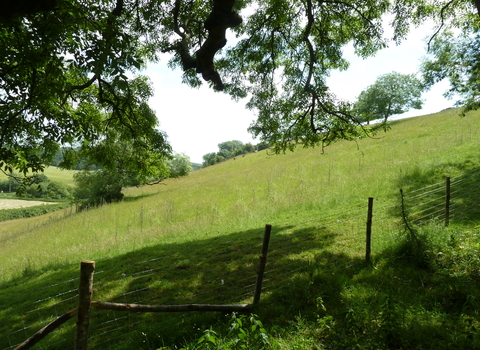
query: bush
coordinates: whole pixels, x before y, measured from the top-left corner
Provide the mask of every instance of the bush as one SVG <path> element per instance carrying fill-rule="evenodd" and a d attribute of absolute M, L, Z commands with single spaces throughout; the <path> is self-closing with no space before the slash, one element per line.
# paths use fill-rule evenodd
<path fill-rule="evenodd" d="M 75 200 L 85 206 L 97 206 L 106 203 L 121 201 L 125 195 L 121 192 L 124 187 L 138 185 L 138 181 L 135 177 L 126 175 L 119 172 L 114 172 L 103 169 L 99 170 L 93 171 L 85 171 L 79 172 L 74 175 L 74 180 L 76 184 L 74 195 Z"/>
<path fill-rule="evenodd" d="M 184 154 L 175 154 L 173 158 L 167 162 L 167 165 L 169 169 L 169 177 L 174 178 L 176 178 L 189 175 L 192 170 L 192 165 L 188 156 Z"/>
<path fill-rule="evenodd" d="M 51 181 L 48 185 L 46 191 L 46 197 L 50 199 L 71 199 L 73 198 L 72 191 L 71 187 L 63 183 L 55 181 Z"/>
<path fill-rule="evenodd" d="M 55 181 L 50 181 L 46 175 L 42 174 L 36 174 L 30 179 L 29 183 L 21 184 L 17 189 L 17 195 L 20 197 L 50 199 L 60 200 L 73 198 L 72 194 L 72 190 L 70 187 L 63 183 Z"/>
<path fill-rule="evenodd" d="M 70 204 L 65 203 L 61 204 L 43 205 L 24 208 L 12 209 L 8 209 L 0 210 L 0 221 L 4 221 L 17 219 L 34 217 L 42 215 L 62 209 L 67 208 Z"/>

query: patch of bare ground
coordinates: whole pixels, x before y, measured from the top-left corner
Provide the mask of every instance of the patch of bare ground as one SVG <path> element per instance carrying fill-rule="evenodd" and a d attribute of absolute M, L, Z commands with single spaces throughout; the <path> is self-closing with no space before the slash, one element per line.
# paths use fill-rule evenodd
<path fill-rule="evenodd" d="M 30 201 L 14 199 L 0 199 L 0 210 L 5 209 L 14 209 L 28 207 L 41 205 L 52 204 L 54 204 L 50 202 L 36 201 Z"/>

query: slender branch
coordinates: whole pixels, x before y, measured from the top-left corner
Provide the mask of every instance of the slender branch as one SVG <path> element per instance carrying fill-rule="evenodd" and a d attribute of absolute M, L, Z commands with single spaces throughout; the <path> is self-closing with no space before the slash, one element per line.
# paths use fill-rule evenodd
<path fill-rule="evenodd" d="M 444 12 L 449 6 L 453 4 L 456 0 L 452 0 L 450 1 L 442 7 L 441 12 L 440 10 L 441 23 L 439 27 L 436 32 L 432 35 L 427 44 L 427 52 L 430 51 L 430 45 L 432 41 L 438 34 L 445 24 Z"/>
<path fill-rule="evenodd" d="M 350 3 L 348 3 L 341 1 L 332 1 L 326 0 L 322 2 L 324 3 L 335 4 L 340 4 L 350 8 L 354 10 L 364 21 L 368 22 L 371 27 L 375 27 L 375 24 L 360 11 L 357 7 Z"/>
<path fill-rule="evenodd" d="M 95 74 L 92 78 L 85 83 L 81 85 L 76 85 L 70 86 L 69 91 L 70 94 L 73 90 L 83 90 L 87 88 L 92 85 L 95 81 L 95 80 L 99 79 L 99 75 L 97 74 Z"/>
<path fill-rule="evenodd" d="M 295 120 L 288 128 L 288 131 L 291 132 L 291 131 L 295 126 L 297 124 L 301 121 L 305 119 L 306 117 L 311 111 L 312 106 L 309 106 L 305 112 L 297 118 Z M 316 132 L 314 129 L 314 133 Z"/>
<path fill-rule="evenodd" d="M 123 11 L 124 1 L 125 0 L 117 0 L 116 2 L 116 6 L 112 12 L 111 13 L 112 15 L 116 17 L 120 16 L 122 11 Z"/>
<path fill-rule="evenodd" d="M 314 121 L 315 116 L 316 100 L 315 96 L 312 93 L 312 102 L 310 116 L 310 122 L 312 130 L 315 134 L 317 132 L 317 128 L 315 126 L 315 119 Z"/>

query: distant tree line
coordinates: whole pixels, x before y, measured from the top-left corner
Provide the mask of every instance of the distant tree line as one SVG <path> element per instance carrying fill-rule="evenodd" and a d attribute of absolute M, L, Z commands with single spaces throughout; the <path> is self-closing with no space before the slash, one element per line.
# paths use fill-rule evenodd
<path fill-rule="evenodd" d="M 261 143 L 257 145 L 253 145 L 249 143 L 244 144 L 243 142 L 236 140 L 231 140 L 233 141 L 228 141 L 218 144 L 219 151 L 215 152 L 209 153 L 203 156 L 203 162 L 202 166 L 205 167 L 216 164 L 235 157 L 258 151 L 269 148 L 269 145 L 265 143 Z"/>
<path fill-rule="evenodd" d="M 20 180 L 20 175 L 14 175 L 0 182 L 0 191 L 7 193 L 15 192 L 18 197 L 43 199 L 58 200 L 67 200 L 73 198 L 73 191 L 71 187 L 61 182 L 50 180 L 45 174 L 37 173 L 31 177 L 27 183 Z"/>

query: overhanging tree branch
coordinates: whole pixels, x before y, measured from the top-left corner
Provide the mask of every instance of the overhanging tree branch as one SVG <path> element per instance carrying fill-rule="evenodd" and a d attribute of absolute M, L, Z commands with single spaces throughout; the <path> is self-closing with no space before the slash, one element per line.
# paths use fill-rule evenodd
<path fill-rule="evenodd" d="M 440 13 L 441 23 L 439 27 L 435 33 L 431 36 L 427 44 L 427 52 L 430 51 L 430 45 L 432 41 L 438 34 L 444 26 L 445 24 L 445 20 L 444 13 L 451 5 L 457 1 L 458 0 L 451 0 L 441 8 Z M 479 0 L 475 0 L 475 2 L 479 11 L 479 16 L 480 14 L 480 8 L 478 7 L 480 2 Z"/>

